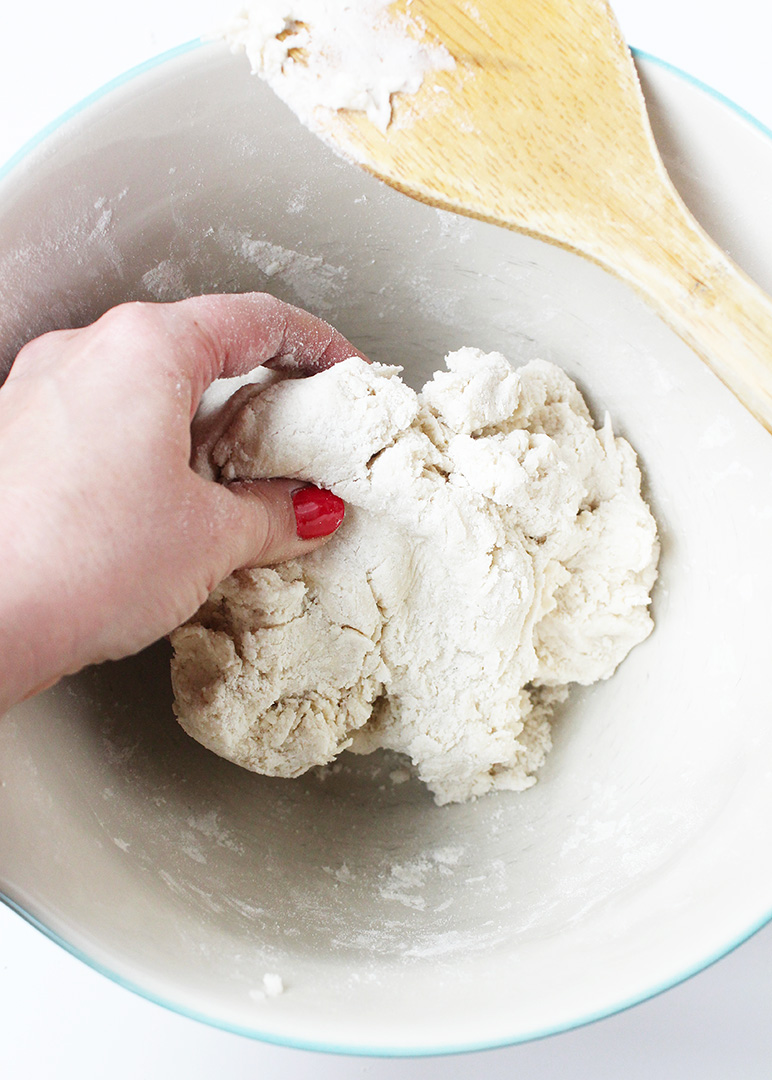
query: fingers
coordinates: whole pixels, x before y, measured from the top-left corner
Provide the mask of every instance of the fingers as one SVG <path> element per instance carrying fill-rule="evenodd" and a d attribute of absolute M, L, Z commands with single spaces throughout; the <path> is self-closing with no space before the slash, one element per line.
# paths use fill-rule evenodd
<path fill-rule="evenodd" d="M 128 303 L 112 308 L 94 323 L 84 329 L 51 332 L 24 347 L 10 372 L 15 380 L 30 367 L 39 372 L 46 363 L 61 367 L 72 352 L 79 363 L 90 356 L 114 366 L 120 356 L 126 353 L 135 369 L 144 356 L 152 366 L 145 373 L 166 367 L 175 378 L 185 380 L 191 387 L 191 408 L 194 412 L 204 390 L 217 378 L 242 375 L 263 364 L 288 369 L 297 374 L 313 374 L 351 356 L 364 356 L 336 330 L 318 317 L 263 293 L 203 295 L 168 304 Z"/>
<path fill-rule="evenodd" d="M 265 293 L 221 294 L 189 298 L 175 303 L 155 306 L 180 354 L 186 353 L 192 368 L 191 373 L 200 382 L 201 392 L 216 378 L 242 375 L 263 364 L 290 369 L 303 374 L 314 374 L 350 356 L 364 356 L 337 331 L 321 319 Z"/>
<path fill-rule="evenodd" d="M 228 485 L 210 485 L 209 492 L 216 505 L 212 519 L 216 524 L 209 534 L 218 553 L 225 558 L 219 569 L 220 578 L 212 587 L 237 568 L 270 565 L 303 555 L 324 543 L 340 526 L 344 517 L 344 503 L 330 492 L 294 480 L 272 479 L 240 482 Z"/>

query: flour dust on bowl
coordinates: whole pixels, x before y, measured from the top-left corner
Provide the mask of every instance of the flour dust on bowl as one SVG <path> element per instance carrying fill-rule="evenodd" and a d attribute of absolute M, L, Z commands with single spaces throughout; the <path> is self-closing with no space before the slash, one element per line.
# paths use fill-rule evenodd
<path fill-rule="evenodd" d="M 168 300 L 202 292 L 265 289 L 327 318 L 376 362 L 404 364 L 407 381 L 419 387 L 448 352 L 469 345 L 506 354 L 517 364 L 540 356 L 567 369 L 601 422 L 607 409 L 639 455 L 662 543 L 653 632 L 609 680 L 572 694 L 554 723 L 554 748 L 533 789 L 442 807 L 388 755 L 354 758 L 292 781 L 260 777 L 217 758 L 184 735 L 172 717 L 167 645 L 78 676 L 13 710 L 0 725 L 0 890 L 11 904 L 88 962 L 150 998 L 223 1027 L 286 1044 L 365 1053 L 417 1054 L 506 1044 L 573 1026 L 646 997 L 705 965 L 761 925 L 772 911 L 772 731 L 766 676 L 772 603 L 772 442 L 725 388 L 625 287 L 566 251 L 412 202 L 340 160 L 303 129 L 239 59 L 217 44 L 179 53 L 111 88 L 30 149 L 0 180 L 0 320 L 4 369 L 26 339 L 51 327 L 81 324 L 126 299 Z M 658 137 L 676 183 L 708 229 L 767 290 L 772 286 L 769 251 L 772 142 L 708 93 L 650 60 L 640 63 Z"/>

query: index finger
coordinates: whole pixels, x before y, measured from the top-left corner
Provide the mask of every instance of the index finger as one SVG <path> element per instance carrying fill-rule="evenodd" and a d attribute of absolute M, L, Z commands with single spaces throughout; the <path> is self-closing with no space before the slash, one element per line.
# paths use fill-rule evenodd
<path fill-rule="evenodd" d="M 242 375 L 261 365 L 281 366 L 303 374 L 313 374 L 351 356 L 367 358 L 329 324 L 305 311 L 264 293 L 206 295 L 157 306 L 180 352 L 193 367 L 189 372 L 199 395 L 216 378 Z"/>

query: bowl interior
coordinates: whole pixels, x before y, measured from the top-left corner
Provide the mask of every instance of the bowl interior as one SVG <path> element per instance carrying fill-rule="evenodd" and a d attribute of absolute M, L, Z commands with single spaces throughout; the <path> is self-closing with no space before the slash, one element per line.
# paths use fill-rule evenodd
<path fill-rule="evenodd" d="M 409 381 L 419 386 L 450 350 L 467 344 L 502 351 L 517 363 L 539 355 L 564 366 L 586 395 L 599 421 L 606 409 L 639 453 L 663 545 L 653 636 L 634 651 L 611 680 L 571 695 L 554 725 L 555 746 L 535 789 L 439 809 L 389 754 L 342 759 L 334 768 L 290 782 L 255 776 L 213 756 L 185 736 L 172 719 L 166 645 L 80 675 L 16 709 L 0 724 L 0 887 L 9 900 L 90 961 L 146 994 L 224 1026 L 295 1044 L 353 1050 L 413 1052 L 491 1045 L 559 1029 L 639 999 L 702 965 L 761 923 L 772 908 L 772 853 L 765 834 L 772 807 L 772 729 L 766 676 L 772 596 L 772 439 L 631 292 L 595 266 L 540 242 L 413 203 L 345 162 L 305 131 L 239 59 L 213 44 L 173 58 L 121 85 L 66 123 L 6 176 L 0 187 L 0 369 L 6 371 L 22 342 L 46 329 L 83 324 L 125 299 L 169 300 L 201 292 L 264 289 L 326 317 L 375 360 L 403 364 Z M 772 289 L 772 261 L 756 237 L 771 235 L 772 211 L 760 178 L 772 176 L 771 143 L 702 91 L 645 61 L 642 65 L 655 127 L 673 176 L 704 221 L 762 283 Z M 280 973 L 287 991 L 276 998 L 262 993 L 265 973 Z M 746 166 L 726 176 L 722 149 L 729 141 Z"/>

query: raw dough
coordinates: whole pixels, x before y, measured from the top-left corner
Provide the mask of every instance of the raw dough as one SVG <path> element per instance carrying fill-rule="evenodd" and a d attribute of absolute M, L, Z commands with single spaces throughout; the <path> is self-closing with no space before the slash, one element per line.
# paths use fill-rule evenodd
<path fill-rule="evenodd" d="M 283 476 L 312 481 L 337 493 L 347 504 L 346 518 L 334 540 L 300 560 L 271 568 L 237 572 L 218 587 L 193 619 L 174 633 L 173 679 L 179 720 L 190 734 L 217 753 L 255 771 L 290 778 L 331 760 L 345 748 L 365 753 L 384 746 L 406 754 L 439 803 L 465 800 L 494 789 L 527 789 L 550 747 L 549 710 L 571 682 L 586 684 L 609 677 L 625 655 L 652 630 L 648 607 L 658 554 L 655 522 L 640 494 L 640 475 L 632 448 L 613 434 L 609 418 L 597 432 L 579 390 L 557 366 L 536 360 L 515 371 L 503 356 L 466 348 L 447 356 L 447 371 L 438 372 L 418 395 L 399 379 L 399 369 L 350 359 L 312 377 L 280 382 L 251 393 L 216 444 L 210 462 L 223 480 Z"/>

